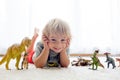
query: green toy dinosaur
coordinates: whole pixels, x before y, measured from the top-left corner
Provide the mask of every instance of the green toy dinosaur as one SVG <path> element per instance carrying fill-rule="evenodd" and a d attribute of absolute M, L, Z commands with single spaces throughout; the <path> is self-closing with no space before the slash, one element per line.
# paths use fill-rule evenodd
<path fill-rule="evenodd" d="M 92 63 L 92 70 L 97 70 L 98 68 L 98 66 L 100 66 L 104 68 L 104 67 L 101 63 L 97 56 L 97 55 L 99 52 L 99 50 L 95 50 L 95 51 L 92 57 L 91 57 L 93 62 Z"/>

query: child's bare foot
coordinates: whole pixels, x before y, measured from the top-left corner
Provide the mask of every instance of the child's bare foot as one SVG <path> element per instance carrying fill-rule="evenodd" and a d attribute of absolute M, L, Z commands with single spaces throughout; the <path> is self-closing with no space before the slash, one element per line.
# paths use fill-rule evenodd
<path fill-rule="evenodd" d="M 35 33 L 39 33 L 39 29 L 35 27 L 34 32 Z"/>
<path fill-rule="evenodd" d="M 34 36 L 37 37 L 39 32 L 39 30 L 40 29 L 36 28 L 34 30 Z"/>

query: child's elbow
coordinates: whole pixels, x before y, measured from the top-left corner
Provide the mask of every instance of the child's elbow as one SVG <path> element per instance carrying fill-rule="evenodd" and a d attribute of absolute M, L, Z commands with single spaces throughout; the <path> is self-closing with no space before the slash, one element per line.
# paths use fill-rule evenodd
<path fill-rule="evenodd" d="M 39 66 L 35 65 L 36 68 L 43 68 L 43 66 Z"/>
<path fill-rule="evenodd" d="M 67 68 L 69 66 L 69 62 L 68 64 L 64 64 L 61 66 Z"/>
<path fill-rule="evenodd" d="M 67 68 L 69 65 L 65 65 L 61 66 Z"/>
<path fill-rule="evenodd" d="M 38 68 L 43 68 L 45 66 L 37 63 L 34 63 L 35 67 Z"/>

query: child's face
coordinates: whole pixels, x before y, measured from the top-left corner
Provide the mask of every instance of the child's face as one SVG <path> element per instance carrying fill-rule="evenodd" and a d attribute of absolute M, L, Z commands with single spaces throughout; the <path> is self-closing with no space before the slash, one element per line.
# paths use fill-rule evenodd
<path fill-rule="evenodd" d="M 65 49 L 67 42 L 67 37 L 63 35 L 50 35 L 49 38 L 49 48 L 55 52 L 58 53 L 62 51 L 64 49 Z"/>

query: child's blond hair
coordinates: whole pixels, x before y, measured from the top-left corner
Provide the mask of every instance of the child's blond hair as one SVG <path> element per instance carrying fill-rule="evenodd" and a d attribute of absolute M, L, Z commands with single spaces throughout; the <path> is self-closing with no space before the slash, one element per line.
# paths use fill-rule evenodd
<path fill-rule="evenodd" d="M 70 41 L 71 37 L 71 34 L 70 29 L 67 23 L 59 19 L 52 19 L 52 20 L 48 22 L 48 23 L 43 30 L 43 36 L 44 34 L 47 38 L 48 37 L 53 34 L 57 34 L 55 35 L 59 34 L 61 35 L 61 34 L 66 36 Z"/>

